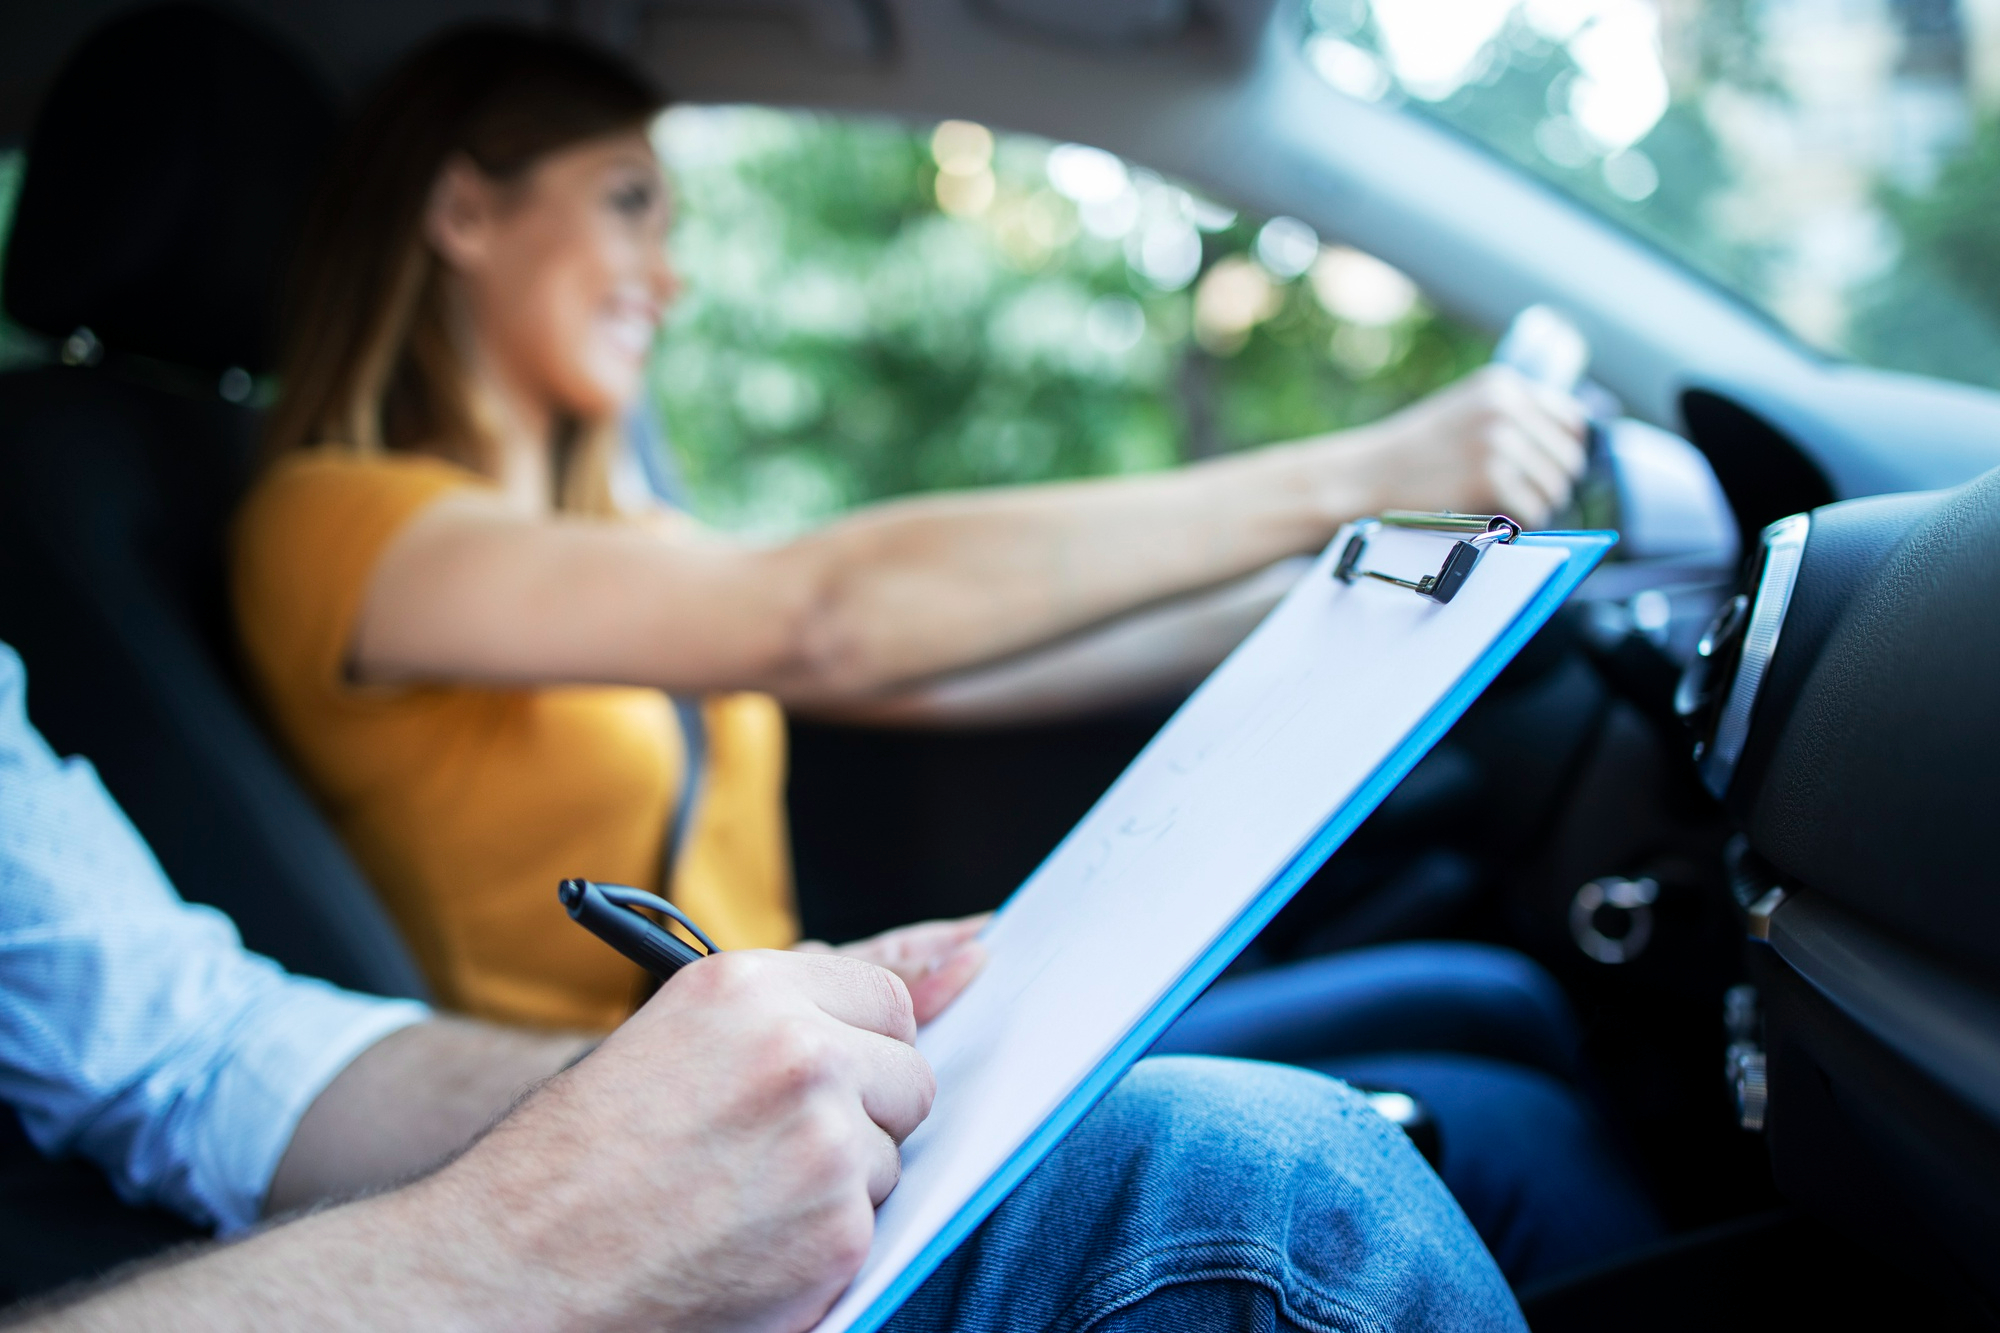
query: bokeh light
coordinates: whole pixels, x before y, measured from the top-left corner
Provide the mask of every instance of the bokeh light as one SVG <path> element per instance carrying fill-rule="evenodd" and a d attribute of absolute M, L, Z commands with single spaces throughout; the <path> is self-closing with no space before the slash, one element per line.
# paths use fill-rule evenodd
<path fill-rule="evenodd" d="M 1373 256 L 1349 247 L 1330 247 L 1319 256 L 1311 268 L 1311 286 L 1318 301 L 1327 312 L 1346 323 L 1369 328 L 1388 326 L 1408 318 L 1417 307 L 1419 296 L 1416 286 L 1403 273 Z"/>

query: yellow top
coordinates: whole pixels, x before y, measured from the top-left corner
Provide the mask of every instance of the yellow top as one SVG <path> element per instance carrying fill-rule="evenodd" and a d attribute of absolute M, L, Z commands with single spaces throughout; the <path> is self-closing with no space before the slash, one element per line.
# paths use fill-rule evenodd
<path fill-rule="evenodd" d="M 521 688 L 434 684 L 388 687 L 357 685 L 346 673 L 349 647 L 372 573 L 387 544 L 421 509 L 449 491 L 491 484 L 464 468 L 430 457 L 316 450 L 284 459 L 257 484 L 236 521 L 232 580 L 235 612 L 252 674 L 275 724 L 403 932 L 443 1005 L 499 1021 L 605 1029 L 626 1017 L 643 993 L 641 971 L 568 919 L 555 896 L 559 880 L 570 875 L 655 889 L 685 761 L 672 702 L 659 690 L 600 686 Z M 669 895 L 724 947 L 785 947 L 797 939 L 783 811 L 784 731 L 780 708 L 767 696 L 743 693 L 705 699 L 706 772 Z"/>

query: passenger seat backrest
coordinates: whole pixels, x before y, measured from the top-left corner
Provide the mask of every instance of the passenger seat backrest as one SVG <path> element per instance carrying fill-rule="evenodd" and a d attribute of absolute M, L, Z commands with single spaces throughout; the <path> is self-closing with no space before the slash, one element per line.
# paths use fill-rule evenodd
<path fill-rule="evenodd" d="M 102 362 L 0 374 L 0 633 L 28 662 L 30 714 L 58 751 L 89 756 L 186 897 L 218 906 L 235 919 L 249 945 L 297 971 L 379 994 L 422 995 L 423 981 L 370 889 L 243 704 L 224 594 L 224 544 L 229 517 L 251 474 L 257 417 L 231 398 L 272 365 L 273 311 L 284 265 L 315 169 L 338 124 L 333 101 L 310 66 L 263 31 L 220 9 L 179 3 L 123 15 L 89 38 L 57 79 L 32 134 L 3 286 L 9 316 Z"/>

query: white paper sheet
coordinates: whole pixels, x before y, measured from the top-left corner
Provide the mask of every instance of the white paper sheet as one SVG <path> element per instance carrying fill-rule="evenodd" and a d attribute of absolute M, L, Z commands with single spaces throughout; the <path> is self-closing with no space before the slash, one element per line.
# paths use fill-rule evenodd
<path fill-rule="evenodd" d="M 1206 682 L 1006 906 L 986 935 L 991 961 L 962 996 L 917 1038 L 938 1077 L 933 1114 L 904 1144 L 902 1181 L 878 1212 L 875 1243 L 866 1264 L 816 1333 L 845 1331 L 1112 1051 L 1481 658 L 1568 558 L 1564 548 L 1526 544 L 1490 549 L 1449 606 L 1370 579 L 1343 586 L 1329 575 L 1344 532 L 1271 615 Z M 1385 527 L 1372 535 L 1364 565 L 1409 577 L 1436 571 L 1450 537 Z"/>

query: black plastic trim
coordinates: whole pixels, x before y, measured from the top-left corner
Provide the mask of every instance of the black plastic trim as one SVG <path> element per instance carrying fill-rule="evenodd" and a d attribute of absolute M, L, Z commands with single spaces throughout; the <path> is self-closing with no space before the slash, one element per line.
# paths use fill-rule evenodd
<path fill-rule="evenodd" d="M 1954 975 L 1833 904 L 1807 892 L 1788 901 L 1771 917 L 1769 942 L 1783 961 L 1852 1021 L 1996 1125 L 2000 1125 L 2000 996 Z"/>

